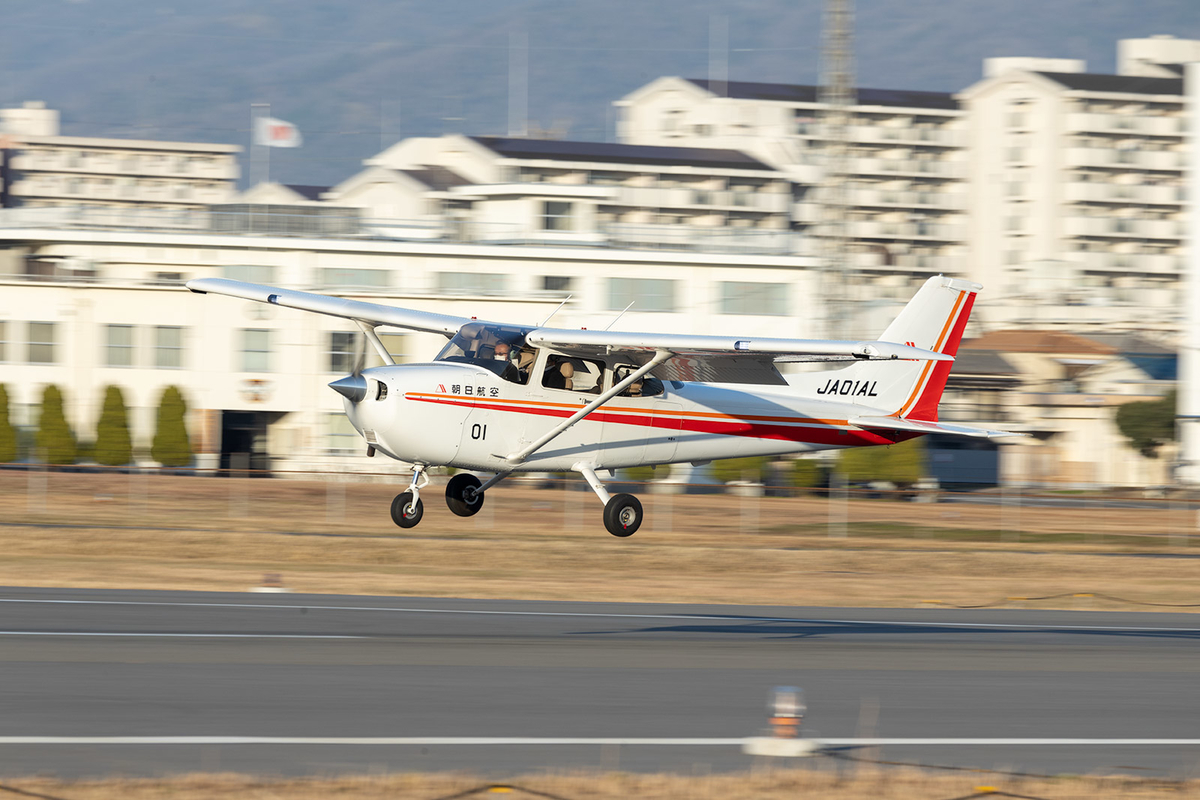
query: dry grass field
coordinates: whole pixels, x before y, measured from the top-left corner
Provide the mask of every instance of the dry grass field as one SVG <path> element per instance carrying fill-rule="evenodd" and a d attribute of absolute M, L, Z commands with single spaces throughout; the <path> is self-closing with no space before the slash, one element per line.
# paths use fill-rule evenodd
<path fill-rule="evenodd" d="M 815 770 L 780 770 L 755 773 L 697 776 L 611 774 L 547 774 L 517 777 L 504 784 L 490 784 L 484 779 L 462 774 L 407 774 L 317 779 L 274 779 L 227 775 L 199 775 L 165 779 L 72 781 L 29 779 L 13 781 L 3 785 L 35 796 L 57 800 L 215 800 L 226 798 L 241 800 L 435 800 L 464 797 L 556 798 L 560 800 L 683 800 L 780 800 L 804 797 L 826 800 L 946 800 L 978 796 L 1017 797 L 1051 800 L 1093 800 L 1113 798 L 1135 799 L 1168 797 L 1189 800 L 1200 799 L 1200 782 L 1180 783 L 1113 777 L 1016 778 L 978 774 L 936 774 L 906 770 L 844 774 Z"/>
<path fill-rule="evenodd" d="M 494 598 L 860 606 L 912 606 L 930 602 L 970 605 L 992 602 L 1039 608 L 1151 608 L 1083 594 L 1105 593 L 1141 603 L 1200 604 L 1200 558 L 1162 557 L 1200 552 L 1195 512 L 1165 502 L 1153 508 L 1049 508 L 858 499 L 831 503 L 823 497 L 743 498 L 724 495 L 642 495 L 648 519 L 636 536 L 621 540 L 603 530 L 598 500 L 580 484 L 543 490 L 514 481 L 496 487 L 480 515 L 464 519 L 451 515 L 437 486 L 425 491 L 425 518 L 417 528 L 402 531 L 391 522 L 387 510 L 397 485 L 311 481 L 3 471 L 0 475 L 0 585 L 245 591 L 273 573 L 292 591 Z M 1068 595 L 1048 600 L 1007 600 L 1061 594 Z"/>

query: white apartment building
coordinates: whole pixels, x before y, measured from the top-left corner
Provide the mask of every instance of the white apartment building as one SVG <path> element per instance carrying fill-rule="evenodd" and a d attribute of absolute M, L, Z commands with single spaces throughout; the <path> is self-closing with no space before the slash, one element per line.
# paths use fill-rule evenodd
<path fill-rule="evenodd" d="M 171 212 L 184 219 L 189 211 L 228 200 L 236 191 L 238 176 L 237 155 L 242 149 L 234 145 L 70 136 L 60 136 L 58 112 L 31 101 L 20 108 L 0 110 L 0 208 L 59 209 L 51 215 L 68 213 L 96 224 L 135 224 L 145 227 L 153 219 L 162 220 Z M 154 215 L 139 219 L 143 211 L 155 211 Z"/>
<path fill-rule="evenodd" d="M 431 235 L 480 242 L 527 242 L 575 246 L 622 246 L 702 251 L 757 252 L 776 255 L 796 253 L 799 238 L 790 229 L 792 183 L 787 175 L 749 154 L 727 148 L 632 145 L 474 136 L 451 135 L 404 140 L 365 162 L 368 168 L 322 195 L 333 205 L 359 207 L 373 224 L 401 236 L 405 225 L 426 227 Z"/>
<path fill-rule="evenodd" d="M 860 88 L 852 110 L 849 137 L 847 219 L 853 270 L 867 277 L 874 297 L 903 298 L 932 273 L 965 273 L 966 211 L 964 120 L 957 100 L 948 93 Z M 618 100 L 620 138 L 628 143 L 735 148 L 747 152 L 789 175 L 797 185 L 792 211 L 793 229 L 813 234 L 821 216 L 816 193 L 809 188 L 820 183 L 826 131 L 821 119 L 826 106 L 818 101 L 818 86 L 729 81 L 724 83 L 664 76 Z"/>
<path fill-rule="evenodd" d="M 1180 330 L 1184 254 L 1185 176 L 1188 137 L 1185 129 L 1182 69 L 1170 59 L 1200 58 L 1200 42 L 1160 38 L 1121 41 L 1120 75 L 1088 74 L 1085 62 L 1065 59 L 1003 58 L 985 60 L 985 78 L 960 93 L 969 139 L 971 232 L 968 275 L 989 288 L 989 321 L 998 324 L 1035 324 L 1045 327 L 1100 327 L 1168 333 Z"/>

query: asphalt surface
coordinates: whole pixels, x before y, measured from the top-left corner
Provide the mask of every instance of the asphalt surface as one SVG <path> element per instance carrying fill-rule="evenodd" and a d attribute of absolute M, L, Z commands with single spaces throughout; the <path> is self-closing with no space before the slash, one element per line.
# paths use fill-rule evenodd
<path fill-rule="evenodd" d="M 199 770 L 286 774 L 471 768 L 493 779 L 547 767 L 695 771 L 746 769 L 752 761 L 734 744 L 556 744 L 558 738 L 736 739 L 761 733 L 767 722 L 766 701 L 772 686 L 795 685 L 805 689 L 809 707 L 805 730 L 822 737 L 1046 739 L 1200 739 L 1200 616 L 1183 614 L 783 608 L 528 602 L 325 596 L 0 589 L 0 775 L 148 775 Z M 1200 746 L 1132 744 L 1050 745 L 1016 742 L 982 745 L 939 743 L 838 749 L 845 756 L 1054 773 L 1101 771 L 1173 776 L 1194 775 Z M 330 742 L 347 737 L 531 737 L 535 744 Z M 144 737 L 136 743 L 81 742 L 77 737 Z M 292 742 L 232 742 L 227 737 L 277 737 Z M 153 737 L 218 737 L 207 742 Z"/>

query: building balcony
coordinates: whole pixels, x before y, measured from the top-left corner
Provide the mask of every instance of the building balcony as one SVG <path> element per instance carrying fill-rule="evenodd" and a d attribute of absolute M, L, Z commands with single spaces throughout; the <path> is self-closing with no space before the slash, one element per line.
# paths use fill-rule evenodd
<path fill-rule="evenodd" d="M 1112 272 L 1124 274 L 1134 273 L 1173 276 L 1181 273 L 1184 268 L 1184 256 L 1169 254 L 1144 254 L 1097 252 L 1079 252 L 1071 255 L 1070 260 L 1081 265 L 1083 270 L 1095 272 Z"/>
<path fill-rule="evenodd" d="M 898 239 L 931 240 L 958 242 L 964 240 L 966 233 L 965 225 L 949 223 L 927 223 L 870 221 L 856 221 L 848 224 L 848 234 L 854 238 L 865 239 L 882 239 L 893 240 Z"/>
<path fill-rule="evenodd" d="M 1065 129 L 1069 132 L 1075 133 L 1079 132 L 1113 134 L 1134 134 L 1150 136 L 1182 137 L 1185 132 L 1184 117 L 1141 116 L 1092 113 L 1075 113 L 1066 115 Z"/>
<path fill-rule="evenodd" d="M 1064 224 L 1064 232 L 1067 236 L 1142 239 L 1180 240 L 1183 236 L 1183 223 L 1176 220 L 1148 220 L 1107 217 L 1068 217 Z"/>
<path fill-rule="evenodd" d="M 1090 148 L 1075 147 L 1066 149 L 1065 164 L 1069 167 L 1098 167 L 1171 171 L 1178 172 L 1184 169 L 1186 162 L 1186 153 L 1171 151 L 1144 151 L 1132 149 Z"/>
<path fill-rule="evenodd" d="M 931 128 L 927 127 L 874 125 L 876 126 L 851 126 L 849 130 L 850 141 L 868 144 L 890 144 L 912 146 L 925 146 L 949 148 L 963 148 L 967 142 L 963 131 L 955 129 L 940 127 Z"/>
<path fill-rule="evenodd" d="M 1067 184 L 1065 195 L 1068 202 L 1110 203 L 1118 205 L 1149 205 L 1180 206 L 1184 201 L 1184 191 L 1182 187 L 1111 184 L 1074 182 Z"/>
<path fill-rule="evenodd" d="M 849 254 L 849 263 L 852 269 L 867 271 L 886 271 L 893 270 L 907 272 L 961 274 L 966 266 L 966 257 L 957 255 L 923 254 L 903 254 L 887 256 L 877 252 Z"/>
<path fill-rule="evenodd" d="M 955 161 L 910 159 L 867 158 L 850 156 L 847 166 L 848 171 L 853 174 L 894 177 L 899 176 L 926 177 L 935 177 L 951 179 L 962 179 L 965 174 L 964 163 Z"/>
<path fill-rule="evenodd" d="M 787 214 L 791 203 L 790 196 L 783 192 L 755 192 L 682 188 L 620 187 L 610 204 L 644 208 L 728 211 L 748 211 L 775 214 Z"/>
<path fill-rule="evenodd" d="M 11 165 L 13 170 L 30 173 L 44 172 L 85 176 L 94 175 L 129 176 L 235 181 L 240 177 L 237 161 L 230 158 L 215 158 L 163 156 L 129 156 L 100 154 L 80 158 L 65 151 L 55 151 L 48 153 L 32 153 L 24 151 L 12 158 Z"/>
<path fill-rule="evenodd" d="M 874 189 L 856 189 L 849 192 L 849 203 L 856 206 L 875 206 L 897 208 L 907 208 L 952 210 L 956 211 L 965 209 L 965 195 L 961 192 L 930 191 L 926 192 L 884 190 Z"/>

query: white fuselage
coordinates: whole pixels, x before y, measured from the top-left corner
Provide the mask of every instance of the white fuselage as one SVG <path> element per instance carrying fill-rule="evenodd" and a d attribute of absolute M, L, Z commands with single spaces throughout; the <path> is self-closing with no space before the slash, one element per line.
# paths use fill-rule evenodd
<path fill-rule="evenodd" d="M 464 363 L 439 362 L 374 368 L 364 371 L 368 386 L 366 400 L 346 403 L 347 415 L 369 444 L 387 455 L 406 462 L 492 472 L 570 470 L 582 463 L 596 469 L 614 469 L 645 465 L 803 452 L 824 449 L 890 443 L 910 436 L 866 431 L 846 423 L 847 419 L 865 413 L 864 401 L 813 400 L 792 387 L 664 381 L 662 393 L 649 397 L 615 397 L 516 466 L 505 458 L 535 441 L 595 399 L 595 394 L 508 382 L 487 369 Z"/>

